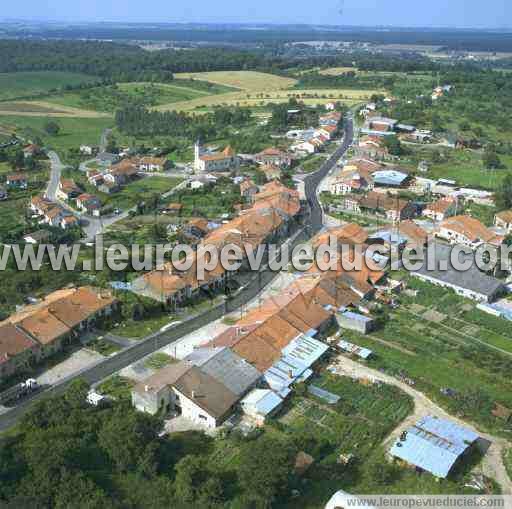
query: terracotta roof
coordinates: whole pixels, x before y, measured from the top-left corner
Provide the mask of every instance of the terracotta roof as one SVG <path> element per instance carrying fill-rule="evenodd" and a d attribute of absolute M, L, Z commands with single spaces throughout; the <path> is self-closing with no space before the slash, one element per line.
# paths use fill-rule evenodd
<path fill-rule="evenodd" d="M 370 191 L 366 196 L 362 197 L 359 201 L 360 206 L 364 208 L 373 209 L 381 209 L 387 211 L 400 211 L 404 209 L 410 202 L 399 198 L 394 196 L 390 196 L 386 194 Z"/>
<path fill-rule="evenodd" d="M 437 201 L 429 204 L 426 208 L 425 210 L 434 213 L 444 213 L 448 210 L 454 205 L 454 200 L 450 198 L 442 198 Z"/>
<path fill-rule="evenodd" d="M 406 220 L 399 223 L 399 228 L 400 234 L 408 238 L 415 243 L 422 245 L 426 243 L 428 238 L 428 234 L 426 230 L 417 225 L 414 221 L 410 220 Z"/>
<path fill-rule="evenodd" d="M 68 193 L 73 193 L 71 192 L 79 193 L 82 191 L 81 190 L 74 181 L 75 180 L 69 179 L 61 179 L 59 183 L 59 187 L 63 192 Z"/>
<path fill-rule="evenodd" d="M 183 204 L 179 203 L 170 203 L 166 206 L 166 210 L 173 210 L 178 211 L 182 209 L 183 208 Z"/>
<path fill-rule="evenodd" d="M 139 164 L 144 164 L 162 166 L 166 163 L 167 159 L 162 157 L 143 157 L 139 160 Z"/>
<path fill-rule="evenodd" d="M 69 297 L 52 302 L 49 306 L 49 311 L 63 323 L 72 328 L 102 310 L 112 305 L 116 300 L 109 294 L 102 295 L 91 288 L 87 287 L 81 287 L 76 289 Z"/>
<path fill-rule="evenodd" d="M 56 340 L 70 333 L 70 328 L 61 321 L 47 309 L 43 309 L 35 313 L 18 322 L 18 326 L 24 330 L 33 337 L 40 343 L 44 345 L 50 344 Z"/>
<path fill-rule="evenodd" d="M 22 181 L 27 180 L 27 176 L 26 175 L 21 173 L 16 173 L 18 174 L 11 174 L 6 177 L 6 180 L 9 181 Z"/>
<path fill-rule="evenodd" d="M 456 232 L 467 237 L 472 242 L 479 240 L 486 242 L 492 242 L 497 239 L 497 235 L 476 219 L 465 215 L 459 215 L 446 219 L 441 223 L 440 228 L 445 228 Z"/>
<path fill-rule="evenodd" d="M 188 226 L 195 227 L 204 232 L 208 232 L 209 230 L 209 222 L 207 219 L 203 218 L 191 218 L 187 223 Z"/>
<path fill-rule="evenodd" d="M 0 323 L 0 364 L 8 361 L 9 359 L 26 351 L 37 347 L 36 343 L 30 339 L 27 335 L 20 331 L 12 324 L 7 322 Z"/>
<path fill-rule="evenodd" d="M 383 169 L 383 165 L 377 162 L 370 159 L 360 158 L 352 158 L 347 164 L 355 167 L 359 170 L 365 170 L 371 173 Z"/>

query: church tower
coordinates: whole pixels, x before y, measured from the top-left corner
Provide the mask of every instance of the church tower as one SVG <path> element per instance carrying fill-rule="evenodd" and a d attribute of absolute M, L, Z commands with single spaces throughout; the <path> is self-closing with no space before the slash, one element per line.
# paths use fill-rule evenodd
<path fill-rule="evenodd" d="M 202 148 L 201 143 L 199 139 L 198 138 L 194 146 L 194 169 L 197 171 L 201 171 L 200 158 L 202 154 Z"/>

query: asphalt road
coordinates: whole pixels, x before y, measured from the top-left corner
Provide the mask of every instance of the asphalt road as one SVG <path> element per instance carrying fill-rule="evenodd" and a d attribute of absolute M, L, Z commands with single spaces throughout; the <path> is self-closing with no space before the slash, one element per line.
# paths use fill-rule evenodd
<path fill-rule="evenodd" d="M 46 197 L 50 200 L 55 201 L 62 170 L 64 167 L 57 153 L 53 151 L 49 151 L 48 155 L 51 164 L 50 177 L 48 185 L 46 192 Z"/>
<path fill-rule="evenodd" d="M 100 361 L 95 365 L 78 372 L 28 399 L 23 401 L 15 407 L 0 415 L 0 431 L 4 431 L 15 425 L 19 419 L 27 410 L 32 403 L 45 397 L 63 393 L 71 381 L 77 378 L 82 378 L 90 384 L 98 382 L 142 358 L 223 316 L 238 309 L 256 297 L 266 285 L 272 281 L 277 274 L 267 269 L 264 269 L 257 274 L 243 275 L 243 285 L 241 289 L 223 303 L 198 316 L 189 319 L 164 332 L 158 332 L 149 336 L 114 356 Z M 350 118 L 346 124 L 344 141 L 319 170 L 305 179 L 305 193 L 311 209 L 311 218 L 307 226 L 298 230 L 294 235 L 291 242 L 292 246 L 308 239 L 323 227 L 323 212 L 316 194 L 319 183 L 329 173 L 351 144 L 353 135 L 353 126 Z"/>

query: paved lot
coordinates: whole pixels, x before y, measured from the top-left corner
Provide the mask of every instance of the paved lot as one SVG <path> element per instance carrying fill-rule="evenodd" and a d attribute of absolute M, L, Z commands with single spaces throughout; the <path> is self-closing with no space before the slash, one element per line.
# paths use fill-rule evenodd
<path fill-rule="evenodd" d="M 89 367 L 95 364 L 96 362 L 104 360 L 104 357 L 99 353 L 83 348 L 71 354 L 69 358 L 58 364 L 37 377 L 37 381 L 42 385 L 51 385 L 69 376 L 76 374 L 81 370 Z"/>

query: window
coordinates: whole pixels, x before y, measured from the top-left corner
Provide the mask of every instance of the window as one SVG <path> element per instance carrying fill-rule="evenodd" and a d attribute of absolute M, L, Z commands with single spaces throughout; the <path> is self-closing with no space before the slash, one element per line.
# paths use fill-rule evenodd
<path fill-rule="evenodd" d="M 199 414 L 199 418 L 206 421 L 207 419 L 207 417 L 203 415 Z"/>

